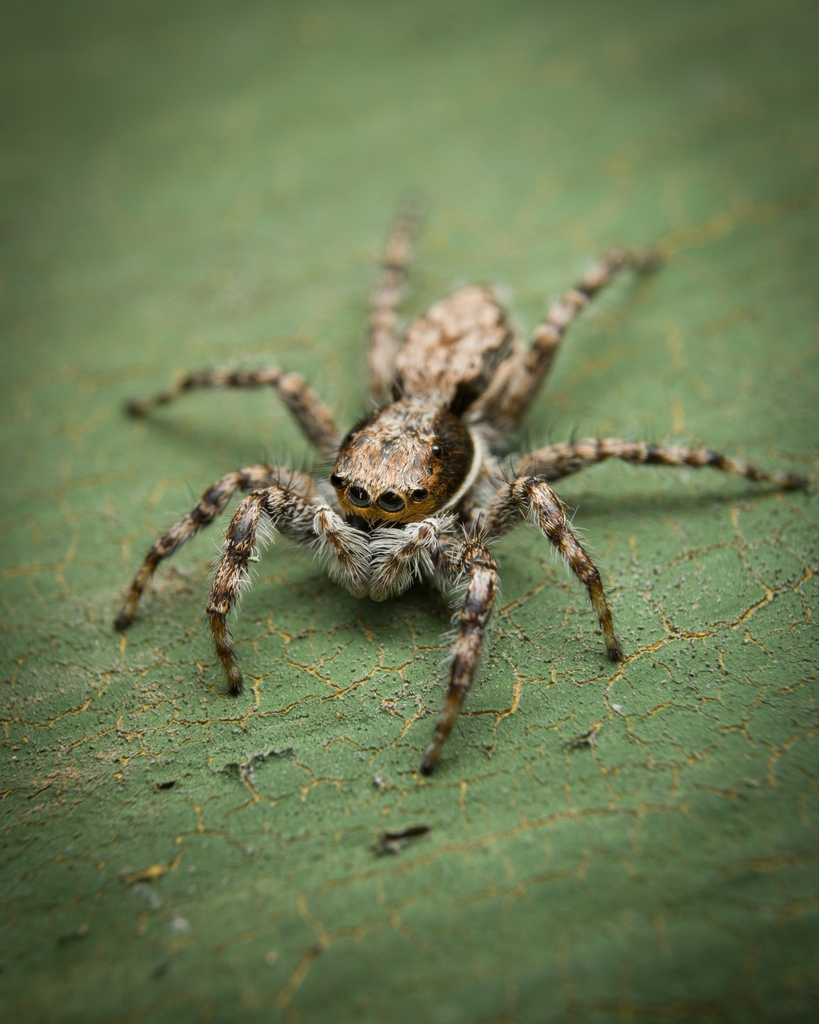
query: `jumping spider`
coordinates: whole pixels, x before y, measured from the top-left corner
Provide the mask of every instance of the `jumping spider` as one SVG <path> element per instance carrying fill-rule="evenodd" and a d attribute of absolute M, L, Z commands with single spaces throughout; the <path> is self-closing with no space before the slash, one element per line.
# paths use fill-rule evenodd
<path fill-rule="evenodd" d="M 249 492 L 232 517 L 206 608 L 214 643 L 232 694 L 240 694 L 243 684 L 226 619 L 249 579 L 248 570 L 259 537 L 277 530 L 323 558 L 331 577 L 353 594 L 380 600 L 402 593 L 417 579 L 430 578 L 441 588 L 461 593 L 446 699 L 420 768 L 425 776 L 432 772 L 474 678 L 481 647 L 498 588 L 498 571 L 488 546 L 530 515 L 588 592 L 611 660 L 623 659 L 599 571 L 571 529 L 562 503 L 550 485 L 561 478 L 612 457 L 641 465 L 708 467 L 788 489 L 804 489 L 806 480 L 791 473 L 761 471 L 745 462 L 705 450 L 605 438 L 550 445 L 518 458 L 509 474 L 499 459 L 540 388 L 568 326 L 597 292 L 625 267 L 646 272 L 656 261 L 619 248 L 611 252 L 552 308 L 527 347 L 514 337 L 504 312 L 490 289 L 467 286 L 434 305 L 398 339 L 396 314 L 410 256 L 414 217 L 405 211 L 389 235 L 384 262 L 371 300 L 368 353 L 369 385 L 375 408 L 342 437 L 329 410 L 298 375 L 277 369 L 196 372 L 164 394 L 128 405 L 130 414 L 140 415 L 195 388 L 272 386 L 276 390 L 310 441 L 333 466 L 328 485 L 300 471 L 260 464 L 228 474 L 206 491 L 193 509 L 152 546 L 134 580 L 115 624 L 120 631 L 130 626 L 140 597 L 157 566 L 221 514 L 236 491 Z"/>

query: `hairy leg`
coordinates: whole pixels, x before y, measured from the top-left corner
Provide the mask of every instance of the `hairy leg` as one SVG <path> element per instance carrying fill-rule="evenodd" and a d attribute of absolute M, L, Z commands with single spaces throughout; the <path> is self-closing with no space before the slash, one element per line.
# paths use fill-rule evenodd
<path fill-rule="evenodd" d="M 450 515 L 440 515 L 409 524 L 402 530 L 382 530 L 376 534 L 371 542 L 372 560 L 371 584 L 369 590 L 370 597 L 377 601 L 403 593 L 414 581 L 434 575 L 434 559 L 440 549 L 443 535 L 452 528 L 454 518 Z"/>
<path fill-rule="evenodd" d="M 133 620 L 140 597 L 159 564 L 170 556 L 212 522 L 224 511 L 233 495 L 238 491 L 249 491 L 268 486 L 285 477 L 291 484 L 295 483 L 308 494 L 314 494 L 313 481 L 306 475 L 278 467 L 264 466 L 253 466 L 228 474 L 203 493 L 193 510 L 176 523 L 154 543 L 145 558 L 131 585 L 121 610 L 114 624 L 119 631 L 126 630 Z"/>
<path fill-rule="evenodd" d="M 593 438 L 561 444 L 552 444 L 522 457 L 515 468 L 517 473 L 526 476 L 541 476 L 550 481 L 557 480 L 608 459 L 616 459 L 645 466 L 689 466 L 698 470 L 705 466 L 761 483 L 774 483 L 785 490 L 803 490 L 809 485 L 805 477 L 794 473 L 771 472 L 767 473 L 739 459 L 734 459 L 703 449 L 691 449 L 674 444 L 647 444 L 642 441 L 623 441 L 616 437 L 605 437 L 600 440 Z"/>
<path fill-rule="evenodd" d="M 544 480 L 531 476 L 523 476 L 501 487 L 489 504 L 480 522 L 480 528 L 487 539 L 492 540 L 509 531 L 531 512 L 540 530 L 551 542 L 576 577 L 586 588 L 600 624 L 609 657 L 613 660 L 622 660 L 623 655 L 613 627 L 611 612 L 606 598 L 599 571 L 572 531 L 567 521 L 564 506 L 555 493 Z"/>
<path fill-rule="evenodd" d="M 227 619 L 248 579 L 247 568 L 260 532 L 278 529 L 290 540 L 315 549 L 327 559 L 330 574 L 355 594 L 365 594 L 369 555 L 366 535 L 350 527 L 326 504 L 313 502 L 293 488 L 274 486 L 250 494 L 239 506 L 228 528 L 222 556 L 214 577 L 206 609 L 217 653 L 222 663 L 231 693 L 238 694 L 243 690 L 242 675 L 237 665 Z"/>
<path fill-rule="evenodd" d="M 599 439 L 587 439 L 576 442 L 551 445 L 528 454 L 517 463 L 516 472 L 521 475 L 539 476 L 552 482 L 610 458 L 616 458 L 633 464 L 670 466 L 709 467 L 757 482 L 770 482 L 786 490 L 798 490 L 807 488 L 807 480 L 800 475 L 783 472 L 764 472 L 743 461 L 718 454 L 708 450 L 666 445 L 655 445 L 612 438 Z"/>
<path fill-rule="evenodd" d="M 418 203 L 410 200 L 398 215 L 389 235 L 376 286 L 370 298 L 369 337 L 367 357 L 370 393 L 378 403 L 392 400 L 391 388 L 395 370 L 395 359 L 398 348 L 397 327 L 398 319 L 396 310 L 402 296 L 407 269 L 412 253 L 412 241 L 419 213 Z"/>
<path fill-rule="evenodd" d="M 590 269 L 579 284 L 565 293 L 561 300 L 552 306 L 547 316 L 534 330 L 531 347 L 520 356 L 509 375 L 504 388 L 496 400 L 492 416 L 501 421 L 518 422 L 530 406 L 544 379 L 568 327 L 594 296 L 622 270 L 631 267 L 643 272 L 656 266 L 656 257 L 649 255 L 639 255 L 624 249 L 614 249 Z"/>
<path fill-rule="evenodd" d="M 128 413 L 134 416 L 143 416 L 155 407 L 166 404 L 195 388 L 255 388 L 268 385 L 275 389 L 307 437 L 324 457 L 332 457 L 338 448 L 340 436 L 332 414 L 314 391 L 295 373 L 274 368 L 231 371 L 218 369 L 199 371 L 188 375 L 175 386 L 151 398 L 131 401 L 126 406 Z"/>
<path fill-rule="evenodd" d="M 439 568 L 445 578 L 456 585 L 466 582 L 466 590 L 457 619 L 457 633 L 450 666 L 448 691 L 434 731 L 433 738 L 424 755 L 420 769 L 423 775 L 431 775 L 440 756 L 442 747 L 452 728 L 474 680 L 482 644 L 498 588 L 498 575 L 495 561 L 485 545 L 474 539 L 466 539 L 446 545 L 441 552 Z"/>

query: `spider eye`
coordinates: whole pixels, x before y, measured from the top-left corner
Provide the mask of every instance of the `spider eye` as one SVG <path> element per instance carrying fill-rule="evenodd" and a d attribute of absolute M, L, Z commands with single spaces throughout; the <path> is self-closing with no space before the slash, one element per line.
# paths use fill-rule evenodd
<path fill-rule="evenodd" d="M 411 496 L 414 501 L 422 501 L 426 499 L 428 495 L 428 489 L 421 487 L 414 490 L 413 491 Z"/>
<path fill-rule="evenodd" d="M 366 507 L 371 504 L 371 500 L 367 491 L 362 486 L 350 486 L 347 496 L 350 502 L 357 507 Z"/>
<path fill-rule="evenodd" d="M 405 503 L 402 497 L 392 490 L 388 490 L 380 495 L 376 503 L 384 510 L 390 512 L 396 512 L 400 510 L 404 507 Z"/>
<path fill-rule="evenodd" d="M 431 447 L 431 452 L 433 456 L 437 457 L 441 457 L 443 454 L 443 450 L 441 446 L 437 444 L 433 444 Z"/>
<path fill-rule="evenodd" d="M 342 489 L 344 486 L 344 481 L 342 477 L 335 473 L 332 473 L 329 479 L 332 486 L 336 489 Z"/>

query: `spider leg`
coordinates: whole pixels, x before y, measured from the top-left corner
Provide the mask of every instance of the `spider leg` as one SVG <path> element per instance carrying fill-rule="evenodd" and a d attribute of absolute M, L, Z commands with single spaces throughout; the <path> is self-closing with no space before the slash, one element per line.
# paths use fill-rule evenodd
<path fill-rule="evenodd" d="M 128 628 L 133 620 L 140 597 L 159 564 L 170 556 L 212 522 L 223 512 L 233 495 L 238 491 L 250 491 L 267 486 L 284 476 L 288 476 L 291 481 L 297 481 L 307 494 L 314 494 L 314 487 L 311 479 L 305 475 L 271 466 L 253 466 L 228 474 L 203 493 L 193 510 L 176 523 L 152 545 L 132 583 L 121 610 L 114 623 L 116 629 L 123 631 Z"/>
<path fill-rule="evenodd" d="M 561 300 L 552 306 L 544 320 L 534 329 L 531 347 L 520 355 L 511 370 L 504 369 L 508 377 L 490 412 L 492 418 L 513 423 L 518 422 L 532 403 L 547 373 L 567 329 L 580 312 L 587 306 L 591 298 L 624 269 L 630 267 L 642 272 L 652 269 L 656 264 L 656 256 L 636 254 L 624 249 L 614 249 L 588 271 L 580 283 L 565 293 Z"/>
<path fill-rule="evenodd" d="M 522 476 L 501 487 L 490 502 L 480 522 L 480 528 L 488 540 L 492 540 L 509 531 L 531 512 L 540 530 L 551 542 L 578 580 L 586 587 L 603 634 L 608 656 L 615 661 L 622 660 L 623 655 L 613 627 L 611 612 L 605 594 L 599 571 L 572 531 L 567 521 L 564 506 L 556 494 L 544 480 L 533 476 Z"/>
<path fill-rule="evenodd" d="M 466 582 L 466 590 L 457 620 L 457 633 L 450 666 L 448 691 L 434 731 L 433 738 L 424 755 L 420 768 L 422 774 L 428 775 L 432 773 L 439 758 L 443 744 L 451 731 L 473 682 L 484 637 L 498 588 L 498 575 L 495 561 L 486 546 L 478 540 L 468 538 L 442 546 L 439 562 L 440 571 L 451 584 Z"/>
<path fill-rule="evenodd" d="M 248 580 L 248 563 L 253 553 L 260 529 L 277 528 L 289 539 L 299 544 L 313 547 L 328 560 L 330 574 L 357 595 L 365 594 L 369 556 L 367 536 L 349 526 L 327 505 L 310 501 L 296 490 L 280 486 L 272 486 L 254 492 L 240 503 L 228 529 L 222 556 L 214 576 L 206 609 L 216 650 L 224 669 L 231 693 L 238 694 L 243 689 L 242 675 L 237 665 L 227 618 Z"/>
<path fill-rule="evenodd" d="M 765 472 L 741 460 L 721 455 L 705 449 L 662 445 L 655 445 L 612 438 L 598 439 L 587 439 L 576 442 L 551 445 L 525 455 L 516 465 L 516 472 L 521 475 L 539 476 L 552 482 L 610 458 L 615 458 L 634 464 L 674 466 L 686 466 L 695 468 L 710 467 L 757 482 L 771 482 L 786 490 L 805 490 L 808 481 L 800 475 L 783 472 Z"/>
<path fill-rule="evenodd" d="M 395 358 L 399 347 L 397 335 L 398 318 L 396 310 L 403 293 L 407 269 L 412 253 L 412 241 L 419 213 L 418 201 L 408 201 L 396 219 L 388 237 L 378 279 L 370 298 L 369 337 L 367 356 L 370 393 L 376 402 L 386 402 L 392 400 L 392 387 L 395 371 Z"/>
<path fill-rule="evenodd" d="M 340 437 L 338 428 L 330 411 L 317 395 L 298 374 L 273 368 L 231 371 L 216 369 L 207 369 L 189 374 L 173 387 L 151 398 L 130 401 L 125 408 L 130 415 L 141 417 L 157 406 L 164 405 L 195 388 L 253 388 L 268 386 L 274 387 L 310 442 L 326 457 L 332 457 L 338 448 Z"/>

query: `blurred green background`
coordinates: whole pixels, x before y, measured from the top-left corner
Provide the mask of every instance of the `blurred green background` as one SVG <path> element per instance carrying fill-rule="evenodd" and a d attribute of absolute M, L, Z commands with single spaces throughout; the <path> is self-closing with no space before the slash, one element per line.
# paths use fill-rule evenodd
<path fill-rule="evenodd" d="M 382 605 L 351 599 L 283 541 L 267 552 L 236 624 L 240 658 L 252 684 L 240 699 L 226 699 L 202 619 L 208 572 L 223 526 L 200 538 L 162 571 L 125 643 L 110 628 L 121 594 L 149 543 L 224 472 L 268 458 L 315 462 L 272 394 L 198 394 L 137 424 L 120 414 L 124 399 L 156 391 L 186 368 L 274 363 L 305 373 L 347 424 L 366 407 L 362 352 L 368 294 L 385 230 L 403 193 L 421 189 L 428 202 L 404 314 L 412 316 L 462 282 L 496 285 L 524 331 L 608 244 L 660 244 L 668 260 L 648 282 L 621 281 L 571 333 L 520 448 L 579 433 L 699 443 L 815 478 L 817 444 L 817 256 L 819 232 L 818 8 L 811 2 L 372 3 L 42 2 L 4 3 L 0 49 L 3 92 L 0 233 L 2 492 L 3 919 L 0 1006 L 4 1019 L 30 1021 L 333 1021 L 528 1024 L 550 1021 L 815 1021 L 819 990 L 817 871 L 819 828 L 815 497 L 782 494 L 716 475 L 603 465 L 560 489 L 605 574 L 628 659 L 621 669 L 606 663 L 587 599 L 528 528 L 497 545 L 504 587 L 479 679 L 433 779 L 415 774 L 441 700 L 447 607 L 423 590 Z M 396 855 L 375 856 L 378 834 L 423 823 L 432 830 Z M 572 749 L 569 740 L 597 724 L 597 747 Z"/>

